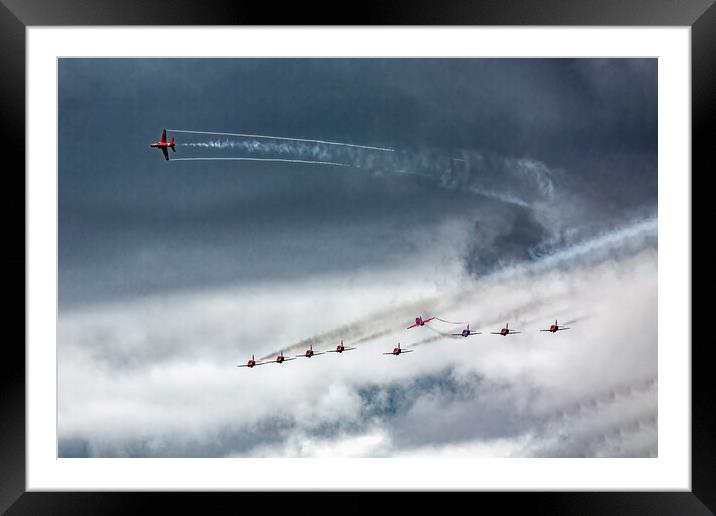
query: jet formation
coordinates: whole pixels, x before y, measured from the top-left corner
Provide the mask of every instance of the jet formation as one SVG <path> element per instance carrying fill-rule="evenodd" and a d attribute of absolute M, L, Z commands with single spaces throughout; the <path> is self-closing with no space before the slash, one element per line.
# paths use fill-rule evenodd
<path fill-rule="evenodd" d="M 250 369 L 254 367 L 273 363 L 279 364 L 299 358 L 311 358 L 322 354 L 333 353 L 341 354 L 345 352 L 357 349 L 356 347 L 346 347 L 342 339 L 339 344 L 333 349 L 321 351 L 314 351 L 312 345 L 302 354 L 291 357 L 285 357 L 282 350 L 273 360 L 263 361 L 256 361 L 254 354 L 245 364 L 241 364 L 236 367 L 245 367 Z M 165 160 L 169 160 L 168 148 L 176 153 L 174 136 L 167 142 L 167 130 L 163 129 L 160 141 L 150 144 L 150 148 L 160 148 Z M 437 320 L 450 324 L 462 324 L 443 320 L 436 316 L 425 317 L 418 315 L 407 329 L 427 326 L 430 321 Z M 505 322 L 505 326 L 496 332 L 489 332 L 492 334 L 504 336 L 521 333 L 521 331 L 516 331 L 509 328 L 509 324 Z M 460 336 L 465 338 L 482 333 L 470 329 L 469 323 L 460 333 L 448 334 L 452 336 Z M 400 343 L 390 351 L 382 354 L 396 356 L 415 351 L 401 348 Z M 554 333 L 571 328 L 564 326 L 559 326 L 556 319 L 555 323 L 546 328 L 538 331 Z"/>
<path fill-rule="evenodd" d="M 330 353 L 342 354 L 343 352 L 357 349 L 357 347 L 346 347 L 342 338 L 339 345 L 338 343 L 335 348 L 322 351 L 317 351 L 313 350 L 312 343 L 304 353 L 288 358 L 284 357 L 282 350 L 274 359 L 261 362 L 256 361 L 254 355 L 249 359 L 247 363 L 238 365 L 237 367 L 243 367 L 252 368 L 256 366 L 275 363 L 280 364 L 290 360 L 294 360 L 298 358 L 311 358 L 315 356 Z M 413 324 L 406 328 L 409 329 L 424 326 L 429 322 L 435 319 L 443 321 L 436 316 L 424 318 L 418 314 Z M 451 336 L 462 337 L 466 338 L 475 335 L 481 334 L 481 332 L 471 330 L 468 323 L 465 328 L 457 333 L 447 334 Z M 507 321 L 504 327 L 497 331 L 489 332 L 490 334 L 504 336 L 523 333 L 509 328 L 509 324 Z M 572 328 L 565 326 L 560 326 L 557 320 L 547 328 L 539 329 L 540 332 L 548 332 L 555 333 L 559 331 L 568 330 Z M 396 356 L 415 351 L 414 349 L 403 349 L 398 341 L 397 346 L 390 351 L 381 354 Z M 463 324 L 461 323 L 450 323 L 453 324 Z"/>

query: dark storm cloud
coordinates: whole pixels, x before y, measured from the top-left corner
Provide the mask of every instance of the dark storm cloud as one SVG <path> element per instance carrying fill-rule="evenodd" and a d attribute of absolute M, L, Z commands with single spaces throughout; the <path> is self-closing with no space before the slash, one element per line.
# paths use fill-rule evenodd
<path fill-rule="evenodd" d="M 589 234 L 656 205 L 656 59 L 522 59 L 377 59 L 113 60 L 62 59 L 59 68 L 59 151 L 60 297 L 62 305 L 205 285 L 309 274 L 330 269 L 349 271 L 363 263 L 378 265 L 398 258 L 394 249 L 411 247 L 407 232 L 457 215 L 475 218 L 474 244 L 465 260 L 469 270 L 480 275 L 504 263 L 529 257 L 534 248 L 568 240 L 573 231 Z M 310 166 L 243 163 L 164 163 L 157 151 L 146 146 L 166 127 L 282 135 L 396 148 L 390 162 L 378 155 L 364 153 L 361 164 L 373 173 L 398 169 L 429 173 L 431 178 L 363 175 L 359 171 L 327 170 Z M 541 168 L 552 183 L 551 206 L 532 206 L 541 185 L 518 171 L 526 166 Z M 494 195 L 475 198 L 470 189 Z M 480 245 L 486 238 L 493 246 L 487 250 Z"/>
<path fill-rule="evenodd" d="M 474 239 L 466 257 L 466 265 L 469 271 L 478 276 L 488 273 L 499 267 L 507 267 L 523 261 L 529 260 L 534 249 L 543 242 L 547 236 L 547 231 L 539 222 L 534 219 L 530 210 L 525 208 L 514 208 L 499 218 L 490 217 L 489 221 L 483 222 L 479 220 L 475 223 Z"/>

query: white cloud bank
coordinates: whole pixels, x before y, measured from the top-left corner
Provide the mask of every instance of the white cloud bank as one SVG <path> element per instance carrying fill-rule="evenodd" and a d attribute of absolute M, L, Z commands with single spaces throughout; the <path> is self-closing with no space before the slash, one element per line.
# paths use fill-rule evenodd
<path fill-rule="evenodd" d="M 60 456 L 256 456 L 403 457 L 656 456 L 657 450 L 657 256 L 653 244 L 634 249 L 635 239 L 655 236 L 655 223 L 627 233 L 629 253 L 600 252 L 607 246 L 622 250 L 624 241 L 606 239 L 582 253 L 568 255 L 546 267 L 522 268 L 477 282 L 461 274 L 456 246 L 441 245 L 462 232 L 450 225 L 443 226 L 424 255 L 411 258 L 389 270 L 359 272 L 350 277 L 316 277 L 288 283 L 166 295 L 153 299 L 85 308 L 61 314 L 57 328 Z M 255 353 L 257 358 L 282 350 L 295 355 L 312 342 L 315 350 L 333 347 L 341 337 L 349 344 L 359 341 L 358 350 L 248 369 L 234 367 Z M 437 321 L 432 328 L 405 329 L 418 313 L 466 322 L 483 334 L 467 338 L 444 336 L 456 328 Z M 554 334 L 537 331 L 555 320 L 575 320 L 571 330 Z M 381 355 L 398 341 L 416 352 L 398 357 Z M 506 323 L 523 333 L 506 337 L 488 334 Z"/>

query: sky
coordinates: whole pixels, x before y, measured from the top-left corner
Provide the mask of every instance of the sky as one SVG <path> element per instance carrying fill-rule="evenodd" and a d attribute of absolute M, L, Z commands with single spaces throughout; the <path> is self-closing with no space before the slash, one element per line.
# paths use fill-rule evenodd
<path fill-rule="evenodd" d="M 60 457 L 404 457 L 648 457 L 657 455 L 657 61 L 652 59 L 61 59 L 59 65 L 59 214 L 58 419 Z M 258 360 L 333 347 L 342 339 L 357 350 L 247 369 L 235 367 L 254 355 Z M 165 128 L 177 142 L 168 162 L 150 146 Z M 462 322 L 483 333 L 466 339 L 450 335 L 464 327 L 442 321 Z M 440 316 L 427 327 L 406 329 L 418 314 Z M 572 328 L 555 334 L 536 331 L 556 319 Z M 488 334 L 507 323 L 522 333 L 505 337 Z M 414 353 L 384 357 L 399 342 Z"/>

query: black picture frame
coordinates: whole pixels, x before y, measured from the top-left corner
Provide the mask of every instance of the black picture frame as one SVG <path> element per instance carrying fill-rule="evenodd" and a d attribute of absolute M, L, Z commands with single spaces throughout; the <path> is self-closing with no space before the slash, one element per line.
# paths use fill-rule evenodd
<path fill-rule="evenodd" d="M 495 2 L 461 0 L 365 1 L 337 10 L 335 2 L 286 3 L 278 10 L 273 4 L 242 1 L 208 1 L 173 0 L 169 2 L 97 0 L 0 0 L 0 61 L 3 73 L 0 100 L 0 125 L 4 154 L 16 160 L 2 171 L 5 178 L 18 182 L 6 184 L 6 192 L 25 191 L 25 124 L 25 29 L 29 26 L 56 25 L 418 25 L 538 25 L 691 26 L 692 55 L 692 176 L 698 168 L 705 176 L 709 151 L 713 148 L 716 93 L 716 11 L 713 0 L 527 0 Z M 692 340 L 692 491 L 686 492 L 586 492 L 471 493 L 462 495 L 464 504 L 498 504 L 501 512 L 517 510 L 549 514 L 713 514 L 716 510 L 716 457 L 712 362 L 709 358 L 710 341 Z M 234 493 L 191 496 L 185 493 L 99 493 L 25 492 L 25 351 L 19 337 L 5 340 L 0 369 L 0 514 L 126 514 L 146 509 L 149 502 L 162 504 L 165 513 L 169 504 L 186 509 L 198 508 L 202 513 L 224 510 L 228 503 L 249 503 L 258 495 Z M 312 493 L 292 493 L 290 502 L 285 495 L 275 499 L 277 505 L 288 503 L 321 511 Z M 342 510 L 360 512 L 371 509 L 376 501 L 348 494 L 351 501 L 340 500 Z M 425 493 L 401 494 L 409 505 L 424 505 Z M 332 503 L 322 503 L 323 510 L 336 510 Z M 23 229 L 22 260 L 25 264 L 25 233 Z M 8 264 L 20 263 L 15 257 Z M 21 320 L 10 316 L 7 321 Z"/>

